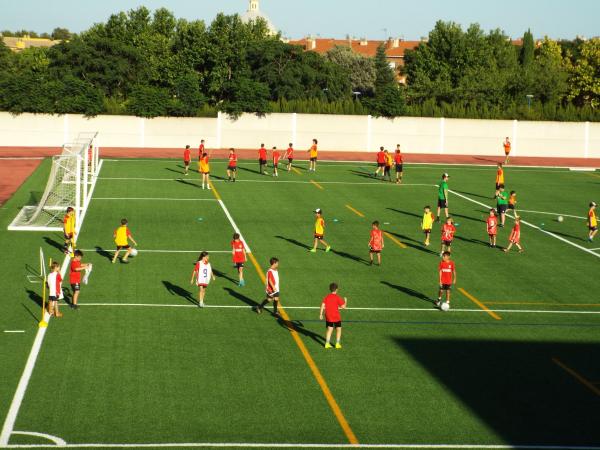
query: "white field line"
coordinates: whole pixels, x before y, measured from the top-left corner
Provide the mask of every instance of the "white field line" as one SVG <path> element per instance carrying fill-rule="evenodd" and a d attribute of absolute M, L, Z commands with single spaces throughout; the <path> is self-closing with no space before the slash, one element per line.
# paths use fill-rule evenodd
<path fill-rule="evenodd" d="M 224 203 L 220 198 L 218 202 L 234 230 L 234 231 L 240 235 L 240 239 L 243 243 L 245 248 L 246 253 L 251 253 L 251 250 L 238 227 L 235 222 Z"/>
<path fill-rule="evenodd" d="M 12 434 L 17 435 L 32 436 L 41 438 L 46 439 L 53 442 L 55 446 L 62 447 L 66 446 L 66 441 L 56 436 L 51 435 L 43 433 L 36 432 L 20 431 L 13 431 Z"/>
<path fill-rule="evenodd" d="M 559 216 L 574 218 L 581 219 L 586 219 L 586 217 L 573 215 L 550 212 L 538 211 L 528 210 L 518 209 L 520 208 L 516 209 L 520 212 L 524 212 L 531 213 L 548 215 Z"/>
<path fill-rule="evenodd" d="M 12 400 L 0 434 L 0 447 L 7 446 L 14 428 L 18 413 L 23 400 L 44 339 L 48 327 L 39 327 L 36 334 L 34 341 L 16 390 Z M 67 254 L 63 261 L 60 272 L 63 279 L 65 278 L 65 274 L 71 258 Z M 99 177 L 95 177 L 89 193 L 91 199 L 92 197 Z M 46 322 L 50 323 L 50 315 L 45 312 L 45 318 Z M 100 161 L 98 168 L 98 175 L 102 167 L 103 161 Z M 79 232 L 83 224 L 83 217 L 79 226 Z"/>
<path fill-rule="evenodd" d="M 144 250 L 136 248 L 139 253 L 171 254 L 188 254 L 190 253 L 195 254 L 199 254 L 202 250 Z M 231 250 L 204 250 L 211 254 L 231 254 Z M 97 252 L 106 251 L 108 250 L 94 249 L 83 249 L 80 251 L 87 252 Z M 107 251 L 112 251 L 111 249 Z"/>
<path fill-rule="evenodd" d="M 600 450 L 600 446 L 553 445 L 517 445 L 495 444 L 344 444 L 268 443 L 185 443 L 107 443 L 65 444 L 58 446 L 54 444 L 22 444 L 5 446 L 5 448 L 17 449 L 22 448 L 316 448 L 339 449 L 356 448 L 379 449 L 472 449 L 493 449 L 540 450 L 562 450 L 566 448 L 574 450 Z"/>
<path fill-rule="evenodd" d="M 92 307 L 136 307 L 159 308 L 198 308 L 197 305 L 187 304 L 160 304 L 138 303 L 84 303 L 79 306 Z M 600 314 L 600 311 L 575 311 L 553 310 L 534 310 L 530 309 L 526 310 L 508 309 L 491 309 L 489 311 L 507 313 L 553 314 L 593 314 L 591 315 Z M 408 312 L 432 312 L 439 313 L 439 310 L 435 308 L 408 308 L 364 307 L 351 307 L 346 310 L 365 311 Z M 253 307 L 246 305 L 214 305 L 206 304 L 204 308 L 223 309 L 250 309 Z M 285 306 L 285 309 L 306 310 L 318 310 L 320 306 Z M 486 311 L 480 309 L 458 308 L 454 308 L 450 311 L 461 312 L 486 313 Z"/>
<path fill-rule="evenodd" d="M 128 201 L 132 200 L 139 201 L 206 201 L 213 202 L 217 200 L 209 198 L 155 198 L 133 197 L 114 197 L 112 198 L 94 198 L 94 200 L 101 201 L 117 201 L 115 200 L 124 201 Z"/>
<path fill-rule="evenodd" d="M 543 233 L 570 245 L 583 251 L 596 257 L 600 258 L 600 254 L 595 253 L 589 249 L 578 244 L 572 242 L 562 237 L 551 232 L 545 230 L 531 223 L 521 219 L 521 223 L 525 225 L 529 226 Z M 451 190 L 448 191 L 453 194 L 466 200 L 484 207 L 490 210 L 490 206 L 466 196 Z M 512 217 L 508 215 L 506 216 L 512 218 Z"/>
<path fill-rule="evenodd" d="M 25 333 L 25 330 L 4 330 L 4 333 Z"/>

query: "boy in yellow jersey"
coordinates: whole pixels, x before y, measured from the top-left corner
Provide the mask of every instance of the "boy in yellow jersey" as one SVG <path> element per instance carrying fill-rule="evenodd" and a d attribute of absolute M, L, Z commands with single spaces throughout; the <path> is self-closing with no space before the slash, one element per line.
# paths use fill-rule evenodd
<path fill-rule="evenodd" d="M 497 172 L 495 182 L 495 193 L 493 199 L 495 199 L 498 194 L 500 186 L 500 185 L 504 185 L 504 174 L 503 165 L 502 163 L 498 163 L 497 168 Z"/>
<path fill-rule="evenodd" d="M 200 170 L 202 178 L 202 189 L 205 189 L 205 185 L 206 185 L 206 189 L 211 189 L 209 181 L 210 167 L 209 161 L 209 157 L 207 153 L 203 153 L 202 157 L 200 161 Z"/>
<path fill-rule="evenodd" d="M 115 263 L 121 250 L 125 250 L 126 252 L 124 256 L 121 260 L 122 263 L 128 263 L 128 258 L 131 253 L 131 248 L 129 244 L 130 239 L 133 243 L 133 244 L 137 246 L 137 243 L 134 239 L 127 225 L 128 223 L 127 219 L 122 219 L 121 224 L 115 231 L 113 236 L 117 247 L 116 251 L 112 260 L 113 265 Z"/>
<path fill-rule="evenodd" d="M 331 246 L 324 240 L 324 234 L 325 222 L 323 218 L 321 209 L 316 209 L 315 214 L 316 218 L 314 230 L 314 241 L 313 248 L 309 251 L 312 253 L 316 253 L 317 247 L 319 242 L 326 247 L 324 252 L 328 252 L 331 250 Z"/>
<path fill-rule="evenodd" d="M 384 151 L 385 157 L 384 178 L 387 176 L 388 181 L 392 182 L 391 177 L 391 170 L 393 163 L 393 159 L 392 155 L 386 150 Z"/>
<path fill-rule="evenodd" d="M 588 230 L 589 228 L 588 242 L 592 242 L 598 230 L 597 217 L 595 211 L 597 205 L 595 202 L 591 202 L 589 206 L 590 206 L 588 213 Z"/>
<path fill-rule="evenodd" d="M 424 211 L 421 227 L 425 235 L 425 240 L 424 245 L 429 247 L 430 243 L 430 236 L 432 229 L 433 223 L 435 219 L 434 215 L 431 211 L 430 206 L 425 206 Z"/>
<path fill-rule="evenodd" d="M 64 253 L 72 256 L 75 245 L 74 237 L 75 235 L 75 221 L 74 208 L 68 207 L 65 215 L 63 219 L 63 229 L 65 242 L 64 245 Z"/>
<path fill-rule="evenodd" d="M 318 142 L 317 139 L 313 139 L 313 144 L 309 150 L 308 151 L 310 159 L 309 166 L 309 171 L 316 172 L 316 165 L 318 154 L 317 146 Z"/>

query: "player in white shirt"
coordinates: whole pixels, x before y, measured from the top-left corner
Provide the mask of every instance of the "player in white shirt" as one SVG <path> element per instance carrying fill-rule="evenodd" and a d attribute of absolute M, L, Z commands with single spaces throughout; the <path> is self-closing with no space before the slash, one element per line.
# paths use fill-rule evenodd
<path fill-rule="evenodd" d="M 51 316 L 62 317 L 62 315 L 59 311 L 58 306 L 58 300 L 64 298 L 61 283 L 62 285 L 62 278 L 60 272 L 59 273 L 60 266 L 58 262 L 53 262 L 51 266 L 51 273 L 47 276 L 48 296 L 49 303 L 48 307 L 48 311 Z"/>
<path fill-rule="evenodd" d="M 255 311 L 260 314 L 266 305 L 268 303 L 273 302 L 273 312 L 276 317 L 279 317 L 278 309 L 279 297 L 279 277 L 278 268 L 279 260 L 275 257 L 270 258 L 270 267 L 267 272 L 265 277 L 266 279 L 266 298 L 261 304 L 256 306 Z"/>
<path fill-rule="evenodd" d="M 204 302 L 205 292 L 207 287 L 211 280 L 213 281 L 216 279 L 213 273 L 211 265 L 209 262 L 209 255 L 207 251 L 202 251 L 195 265 L 190 284 L 194 284 L 194 280 L 199 288 L 199 298 L 198 307 L 205 307 Z"/>

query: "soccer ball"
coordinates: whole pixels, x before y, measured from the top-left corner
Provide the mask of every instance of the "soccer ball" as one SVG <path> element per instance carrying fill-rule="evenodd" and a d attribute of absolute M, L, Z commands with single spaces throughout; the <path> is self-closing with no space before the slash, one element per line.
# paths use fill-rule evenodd
<path fill-rule="evenodd" d="M 445 311 L 449 311 L 450 307 L 449 303 L 443 302 L 440 307 L 442 311 L 447 312 Z"/>
<path fill-rule="evenodd" d="M 558 219 L 557 217 L 558 222 L 563 222 L 564 219 L 563 216 L 558 216 Z"/>
<path fill-rule="evenodd" d="M 134 248 L 131 248 L 130 252 L 130 256 L 133 257 L 137 256 L 138 254 L 138 250 Z"/>

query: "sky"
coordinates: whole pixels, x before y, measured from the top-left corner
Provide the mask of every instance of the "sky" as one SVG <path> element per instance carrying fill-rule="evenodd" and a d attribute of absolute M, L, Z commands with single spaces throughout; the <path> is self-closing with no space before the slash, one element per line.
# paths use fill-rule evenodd
<path fill-rule="evenodd" d="M 588 37 L 600 36 L 600 0 L 427 0 L 413 1 L 391 0 L 260 0 L 260 9 L 269 16 L 272 21 L 285 37 L 300 38 L 310 35 L 324 37 L 343 38 L 348 35 L 359 38 L 382 39 L 393 37 L 415 40 L 427 35 L 437 20 L 454 21 L 465 27 L 477 21 L 485 30 L 500 28 L 512 38 L 522 37 L 524 31 L 530 28 L 536 38 L 544 37 L 572 39 L 579 35 Z M 57 27 L 64 27 L 76 32 L 84 31 L 96 22 L 104 22 L 113 13 L 138 7 L 143 5 L 151 9 L 166 7 L 177 16 L 190 20 L 201 19 L 209 24 L 219 11 L 229 14 L 245 12 L 249 0 L 28 0 L 23 2 L 0 0 L 0 29 L 18 30 L 27 29 L 38 32 L 50 32 Z"/>

